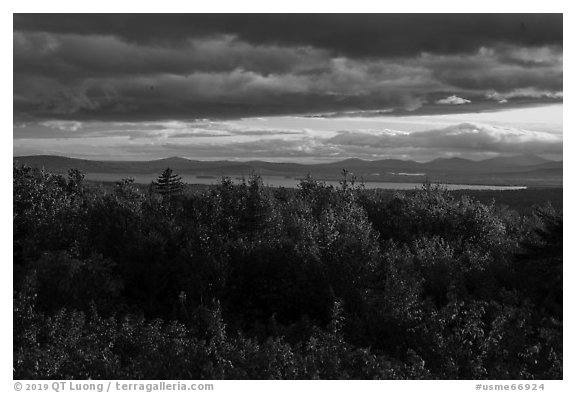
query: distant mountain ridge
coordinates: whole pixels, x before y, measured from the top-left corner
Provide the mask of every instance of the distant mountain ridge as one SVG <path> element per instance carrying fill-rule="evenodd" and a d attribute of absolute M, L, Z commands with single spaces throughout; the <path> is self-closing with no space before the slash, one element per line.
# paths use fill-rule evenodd
<path fill-rule="evenodd" d="M 173 157 L 148 161 L 99 161 L 46 155 L 13 157 L 13 161 L 30 166 L 41 168 L 54 173 L 65 173 L 72 168 L 76 168 L 85 173 L 118 174 L 159 174 L 169 166 L 177 173 L 185 175 L 236 176 L 254 173 L 266 176 L 304 176 L 309 173 L 317 178 L 336 179 L 340 177 L 341 171 L 345 169 L 369 181 L 398 181 L 400 177 L 410 176 L 411 181 L 419 181 L 418 177 L 450 182 L 457 182 L 472 178 L 485 182 L 501 183 L 505 181 L 510 182 L 515 178 L 519 183 L 530 181 L 561 184 L 562 178 L 563 162 L 548 160 L 535 155 L 522 155 L 510 157 L 499 157 L 478 161 L 460 158 L 440 158 L 424 163 L 409 160 L 387 159 L 372 161 L 357 159 L 348 159 L 336 162 L 316 164 L 278 163 L 254 160 L 250 161 L 206 161 L 192 160 L 180 157 Z"/>

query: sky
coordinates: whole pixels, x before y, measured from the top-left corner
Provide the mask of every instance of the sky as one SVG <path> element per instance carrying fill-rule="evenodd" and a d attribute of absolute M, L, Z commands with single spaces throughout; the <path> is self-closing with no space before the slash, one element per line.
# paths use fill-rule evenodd
<path fill-rule="evenodd" d="M 120 15 L 103 14 L 13 14 L 13 155 L 53 154 L 81 158 L 115 160 L 148 160 L 175 156 L 205 160 L 259 160 L 293 162 L 325 162 L 351 158 L 374 159 L 395 158 L 425 161 L 440 157 L 488 158 L 500 155 L 534 154 L 553 159 L 563 159 L 563 22 L 561 14 L 124 14 Z"/>

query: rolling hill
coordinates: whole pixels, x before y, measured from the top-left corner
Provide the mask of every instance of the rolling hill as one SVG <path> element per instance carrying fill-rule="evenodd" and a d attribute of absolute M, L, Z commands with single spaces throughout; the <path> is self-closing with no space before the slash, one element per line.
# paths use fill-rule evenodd
<path fill-rule="evenodd" d="M 131 174 L 159 174 L 168 166 L 177 173 L 185 175 L 222 176 L 244 176 L 254 173 L 266 176 L 299 177 L 309 174 L 322 179 L 339 179 L 344 168 L 367 181 L 409 181 L 420 182 L 426 179 L 449 183 L 482 184 L 521 184 L 535 186 L 562 186 L 563 162 L 547 160 L 534 155 L 525 155 L 510 157 L 500 157 L 479 161 L 457 158 L 442 158 L 423 163 L 407 160 L 388 159 L 373 161 L 357 159 L 349 159 L 337 162 L 318 164 L 276 163 L 261 161 L 201 161 L 175 157 L 149 161 L 97 161 L 56 156 L 40 155 L 15 157 L 12 162 L 40 168 L 55 173 L 65 173 L 73 167 L 87 174 L 119 174 L 118 178 Z"/>

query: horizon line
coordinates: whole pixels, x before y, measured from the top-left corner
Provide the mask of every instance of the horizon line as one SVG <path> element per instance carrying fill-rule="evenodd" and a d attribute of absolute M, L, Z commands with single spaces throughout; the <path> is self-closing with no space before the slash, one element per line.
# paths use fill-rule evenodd
<path fill-rule="evenodd" d="M 353 160 L 365 162 L 394 161 L 398 161 L 419 163 L 423 164 L 441 160 L 452 160 L 457 159 L 472 162 L 482 162 L 498 158 L 534 157 L 551 162 L 559 163 L 564 161 L 544 158 L 537 154 L 527 153 L 526 154 L 508 155 L 503 155 L 477 160 L 459 157 L 439 157 L 424 161 L 417 161 L 413 159 L 386 158 L 371 160 L 354 157 L 343 158 L 337 160 L 318 163 L 307 163 L 286 161 L 276 162 L 259 159 L 243 160 L 228 159 L 210 160 L 192 159 L 179 156 L 172 156 L 163 158 L 143 160 L 125 160 L 80 158 L 53 154 L 37 154 L 13 156 L 13 159 L 35 157 L 53 157 L 96 162 L 153 162 L 179 159 L 194 162 L 233 162 L 240 163 L 261 162 L 275 164 L 319 165 L 326 164 L 331 164 Z"/>

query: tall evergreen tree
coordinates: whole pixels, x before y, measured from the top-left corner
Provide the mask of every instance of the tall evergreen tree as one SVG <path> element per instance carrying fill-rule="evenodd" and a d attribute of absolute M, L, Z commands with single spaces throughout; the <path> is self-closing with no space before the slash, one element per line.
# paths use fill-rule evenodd
<path fill-rule="evenodd" d="M 166 168 L 162 174 L 153 183 L 154 187 L 157 192 L 163 196 L 171 197 L 182 193 L 184 188 L 184 184 L 182 181 L 180 175 L 174 174 L 171 168 Z"/>

